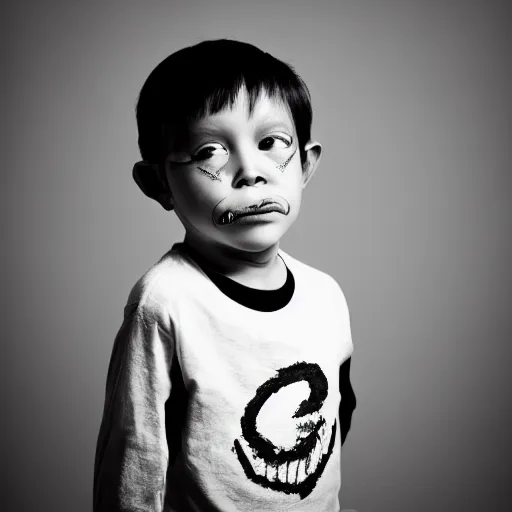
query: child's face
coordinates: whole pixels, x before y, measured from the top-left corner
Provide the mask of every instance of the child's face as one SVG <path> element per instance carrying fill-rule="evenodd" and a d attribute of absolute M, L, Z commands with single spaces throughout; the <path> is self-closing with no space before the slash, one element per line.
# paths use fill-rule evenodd
<path fill-rule="evenodd" d="M 303 173 L 294 123 L 286 106 L 264 94 L 260 96 L 250 116 L 246 90 L 242 88 L 233 107 L 205 117 L 192 124 L 185 145 L 168 155 L 165 166 L 166 176 L 172 196 L 172 204 L 189 237 L 206 247 L 210 244 L 221 245 L 240 250 L 253 252 L 267 249 L 277 243 L 296 219 L 300 209 L 302 190 L 314 171 L 319 153 L 319 145 L 314 142 L 305 167 L 308 171 Z"/>

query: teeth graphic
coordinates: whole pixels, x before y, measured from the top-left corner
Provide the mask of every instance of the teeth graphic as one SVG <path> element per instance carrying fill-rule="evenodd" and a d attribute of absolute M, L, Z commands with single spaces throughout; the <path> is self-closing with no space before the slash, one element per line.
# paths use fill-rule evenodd
<path fill-rule="evenodd" d="M 317 440 L 313 453 L 312 457 L 312 461 L 311 472 L 315 471 L 317 467 L 321 457 L 321 445 L 320 441 Z"/>
<path fill-rule="evenodd" d="M 325 428 L 323 433 L 322 444 L 322 453 L 325 454 L 327 453 L 329 447 L 329 443 L 328 443 L 330 435 L 326 428 Z"/>
<path fill-rule="evenodd" d="M 307 475 L 311 474 L 313 471 L 314 461 L 315 463 L 314 456 L 314 451 L 306 458 L 306 462 L 305 469 Z"/>
<path fill-rule="evenodd" d="M 323 452 L 324 454 L 325 442 L 325 437 L 326 433 L 325 426 L 322 426 L 319 431 L 318 433 L 319 437 L 320 451 L 320 458 L 322 455 Z"/>
<path fill-rule="evenodd" d="M 257 474 L 261 476 L 265 476 L 266 466 L 266 464 L 260 459 L 259 459 L 251 461 L 253 462 L 253 468 Z"/>
<path fill-rule="evenodd" d="M 279 481 L 284 482 L 288 481 L 287 480 L 287 476 L 286 474 L 287 472 L 287 468 L 288 464 L 286 463 L 282 463 L 278 468 L 278 477 Z"/>
<path fill-rule="evenodd" d="M 297 482 L 300 483 L 306 478 L 305 469 L 305 460 L 300 460 L 299 462 L 298 471 Z"/>
<path fill-rule="evenodd" d="M 271 465 L 267 465 L 267 479 L 270 481 L 275 481 L 276 479 L 276 475 L 277 473 L 276 468 Z"/>
<path fill-rule="evenodd" d="M 311 454 L 308 467 L 307 457 L 303 460 L 286 463 L 281 464 L 277 469 L 266 463 L 263 459 L 253 456 L 251 461 L 255 473 L 261 476 L 266 476 L 270 481 L 276 478 L 283 482 L 296 482 L 297 466 L 299 466 L 298 473 L 298 483 L 308 475 L 315 472 L 323 455 L 328 451 L 329 439 L 329 434 L 326 428 L 321 428 L 319 432 L 320 438 L 317 442 Z M 288 477 L 286 476 L 287 472 L 288 465 Z"/>
<path fill-rule="evenodd" d="M 296 479 L 297 469 L 298 465 L 298 461 L 293 461 L 289 463 L 288 476 L 288 480 L 286 480 L 290 483 L 295 483 Z"/>
<path fill-rule="evenodd" d="M 300 484 L 310 475 L 316 472 L 323 456 L 328 453 L 331 435 L 331 430 L 324 424 L 319 431 L 315 446 L 310 456 L 309 465 L 308 464 L 308 457 L 298 460 L 283 463 L 277 467 L 252 454 L 252 457 L 248 458 L 250 461 L 255 473 L 260 476 L 265 477 L 268 481 L 273 482 L 277 481 L 290 484 Z"/>

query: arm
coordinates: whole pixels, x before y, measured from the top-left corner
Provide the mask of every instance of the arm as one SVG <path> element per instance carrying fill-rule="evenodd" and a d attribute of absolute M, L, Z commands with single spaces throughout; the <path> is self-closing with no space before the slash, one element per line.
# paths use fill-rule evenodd
<path fill-rule="evenodd" d="M 356 406 L 356 399 L 350 380 L 350 372 L 351 356 L 340 366 L 339 382 L 340 386 L 341 400 L 339 411 L 341 439 L 343 445 L 351 425 L 352 414 Z"/>
<path fill-rule="evenodd" d="M 166 436 L 165 417 L 165 403 L 170 394 L 171 386 L 170 372 L 174 349 L 174 333 L 168 314 L 160 304 L 148 297 L 143 303 L 126 306 L 124 320 L 115 340 L 107 376 L 105 405 L 97 443 L 94 470 L 94 512 L 156 512 L 162 510 L 165 491 L 165 482 L 169 453 Z"/>

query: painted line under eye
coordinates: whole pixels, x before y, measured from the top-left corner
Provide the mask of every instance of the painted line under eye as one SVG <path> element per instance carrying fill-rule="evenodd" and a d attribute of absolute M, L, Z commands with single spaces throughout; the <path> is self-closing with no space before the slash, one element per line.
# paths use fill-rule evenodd
<path fill-rule="evenodd" d="M 279 171 L 283 172 L 294 156 L 297 150 L 297 146 L 295 149 L 288 159 L 283 163 L 276 166 L 276 167 Z"/>
<path fill-rule="evenodd" d="M 221 179 L 218 175 L 221 171 L 223 169 L 221 169 L 215 173 L 213 173 L 203 168 L 198 166 L 197 169 L 207 176 L 211 179 L 213 180 L 217 180 L 221 181 Z"/>

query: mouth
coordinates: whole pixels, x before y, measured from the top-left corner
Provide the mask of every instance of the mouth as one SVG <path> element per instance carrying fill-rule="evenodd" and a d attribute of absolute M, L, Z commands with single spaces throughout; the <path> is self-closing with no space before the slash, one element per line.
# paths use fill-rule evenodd
<path fill-rule="evenodd" d="M 311 493 L 322 474 L 332 452 L 336 436 L 336 419 L 330 429 L 323 420 L 321 423 L 321 427 L 315 430 L 314 436 L 309 436 L 304 445 L 305 450 L 300 450 L 296 457 L 290 457 L 291 453 L 286 451 L 279 451 L 269 460 L 253 455 L 248 456 L 237 438 L 234 443 L 237 455 L 247 477 L 254 482 L 264 487 L 289 494 L 296 493 L 303 499 Z"/>
<path fill-rule="evenodd" d="M 267 214 L 267 213 L 276 212 L 285 215 L 289 214 L 287 213 L 281 204 L 271 199 L 265 199 L 258 204 L 252 205 L 245 207 L 232 209 L 228 209 L 218 217 L 217 224 L 222 225 L 226 225 L 231 224 L 243 217 Z"/>

